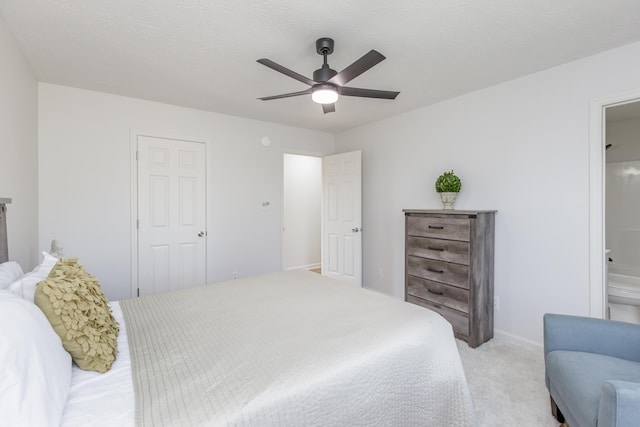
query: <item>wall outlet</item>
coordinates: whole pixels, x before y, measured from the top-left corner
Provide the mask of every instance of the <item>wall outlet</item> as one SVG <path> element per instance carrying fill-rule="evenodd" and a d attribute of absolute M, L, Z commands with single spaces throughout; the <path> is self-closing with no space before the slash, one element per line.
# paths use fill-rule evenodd
<path fill-rule="evenodd" d="M 234 279 L 235 281 L 238 277 L 238 275 L 237 271 L 233 271 L 232 274 L 233 281 Z"/>
<path fill-rule="evenodd" d="M 494 309 L 495 311 L 499 311 L 500 309 L 500 298 L 498 296 L 494 296 Z"/>
<path fill-rule="evenodd" d="M 380 266 L 378 269 L 378 273 L 380 278 L 384 277 L 384 272 L 382 268 Z"/>

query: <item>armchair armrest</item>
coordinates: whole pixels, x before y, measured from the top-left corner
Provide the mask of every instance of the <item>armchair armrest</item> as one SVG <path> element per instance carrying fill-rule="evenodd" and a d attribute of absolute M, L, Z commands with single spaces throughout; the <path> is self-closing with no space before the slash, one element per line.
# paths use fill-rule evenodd
<path fill-rule="evenodd" d="M 598 415 L 598 426 L 609 427 L 630 427 L 637 426 L 640 419 L 640 383 L 636 383 L 621 381 L 606 381 L 601 388 L 601 396 Z"/>
<path fill-rule="evenodd" d="M 640 324 L 634 324 L 609 320 L 547 313 L 543 317 L 544 329 L 544 349 L 545 357 L 550 351 L 559 350 L 579 351 L 606 355 L 632 361 L 640 362 Z"/>

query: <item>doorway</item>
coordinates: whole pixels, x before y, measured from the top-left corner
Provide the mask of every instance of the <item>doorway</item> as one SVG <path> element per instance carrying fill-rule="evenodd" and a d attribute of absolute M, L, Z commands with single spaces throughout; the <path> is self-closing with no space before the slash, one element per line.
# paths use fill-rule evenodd
<path fill-rule="evenodd" d="M 589 283 L 590 305 L 589 312 L 592 317 L 603 318 L 607 317 L 608 305 L 607 275 L 606 232 L 606 176 L 607 112 L 612 108 L 640 102 L 640 90 L 600 98 L 590 101 L 589 171 Z"/>
<path fill-rule="evenodd" d="M 635 289 L 640 282 L 640 101 L 621 105 L 608 107 L 605 111 L 605 193 L 604 201 L 605 211 L 605 247 L 607 251 L 607 298 L 611 293 L 613 297 L 608 302 L 608 318 L 640 324 L 640 312 L 635 305 L 629 304 L 630 300 L 619 296 L 630 289 Z"/>
<path fill-rule="evenodd" d="M 362 206 L 361 151 L 356 151 L 327 156 L 323 158 L 302 155 L 284 154 L 283 231 L 282 249 L 283 257 L 283 269 L 320 269 L 321 274 L 357 286 L 362 286 Z"/>
<path fill-rule="evenodd" d="M 282 254 L 283 270 L 304 269 L 319 271 L 321 263 L 322 165 L 322 158 L 313 156 L 290 154 L 285 153 L 283 160 L 284 165 L 283 186 L 283 249 Z"/>

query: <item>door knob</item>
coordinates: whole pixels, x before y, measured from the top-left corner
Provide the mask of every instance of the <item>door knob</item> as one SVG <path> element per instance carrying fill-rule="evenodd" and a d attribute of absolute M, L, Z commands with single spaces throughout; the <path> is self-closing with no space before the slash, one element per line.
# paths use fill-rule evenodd
<path fill-rule="evenodd" d="M 356 227 L 352 229 L 352 232 L 356 233 L 361 231 L 363 230 L 357 227 Z"/>
<path fill-rule="evenodd" d="M 198 233 L 198 237 L 204 237 L 206 234 L 206 232 L 202 231 L 201 231 Z"/>

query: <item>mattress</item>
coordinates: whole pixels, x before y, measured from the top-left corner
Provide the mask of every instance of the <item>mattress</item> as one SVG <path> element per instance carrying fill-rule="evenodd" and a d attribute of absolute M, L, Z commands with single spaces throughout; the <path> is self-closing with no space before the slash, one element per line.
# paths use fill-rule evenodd
<path fill-rule="evenodd" d="M 69 399 L 63 415 L 63 426 L 203 425 L 288 426 L 348 426 L 472 426 L 474 421 L 471 400 L 450 325 L 438 313 L 364 289 L 353 287 L 313 273 L 296 271 L 260 276 L 112 304 L 114 315 L 121 325 L 118 357 L 110 372 L 101 374 L 74 369 Z"/>

